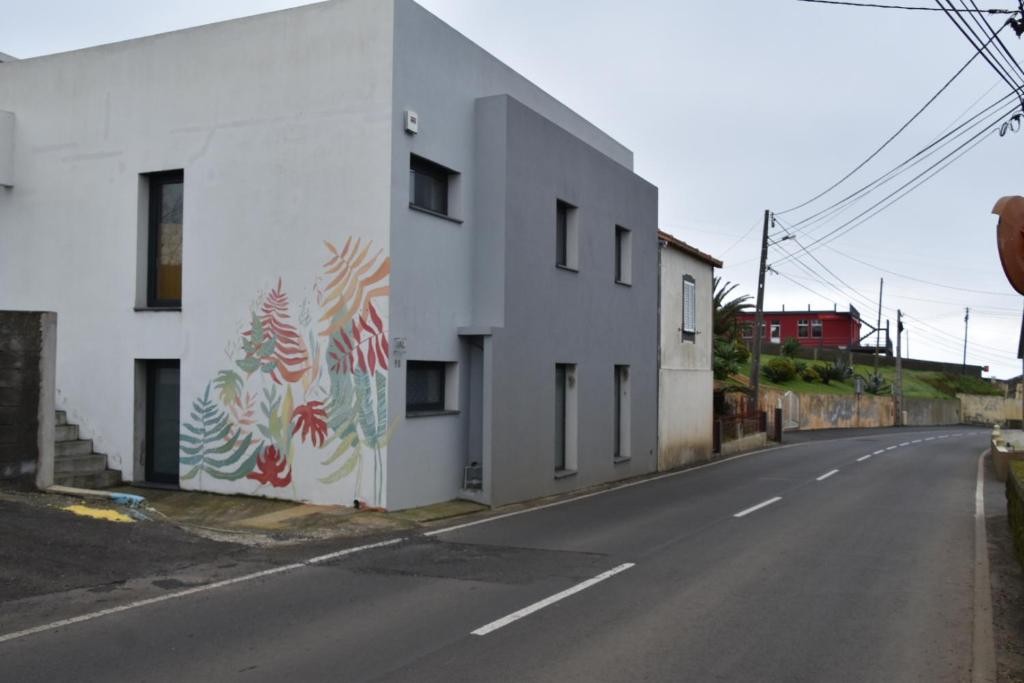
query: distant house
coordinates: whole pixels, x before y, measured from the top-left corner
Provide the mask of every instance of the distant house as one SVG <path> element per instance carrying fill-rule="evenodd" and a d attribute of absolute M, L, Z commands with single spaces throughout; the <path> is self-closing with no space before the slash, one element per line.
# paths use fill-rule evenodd
<path fill-rule="evenodd" d="M 658 470 L 668 470 L 687 464 L 709 460 L 713 444 L 713 348 L 712 276 L 714 267 L 722 267 L 722 262 L 665 232 L 659 232 L 660 246 L 660 288 L 659 429 Z"/>
<path fill-rule="evenodd" d="M 793 337 L 803 346 L 857 350 L 863 348 L 861 340 L 864 335 L 862 327 L 869 327 L 862 321 L 859 311 L 851 304 L 848 311 L 828 310 L 796 310 L 764 311 L 763 342 L 779 344 Z M 738 315 L 742 338 L 748 343 L 754 340 L 755 314 L 751 312 Z M 887 331 L 883 329 L 880 343 L 887 350 L 890 344 Z M 873 349 L 874 335 L 868 331 L 869 339 L 865 339 Z"/>

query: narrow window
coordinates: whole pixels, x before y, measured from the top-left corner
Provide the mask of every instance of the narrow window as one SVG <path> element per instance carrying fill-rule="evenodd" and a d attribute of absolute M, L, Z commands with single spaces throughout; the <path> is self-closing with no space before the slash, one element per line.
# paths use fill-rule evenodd
<path fill-rule="evenodd" d="M 770 339 L 771 343 L 781 343 L 781 322 L 777 320 L 771 321 L 770 334 Z"/>
<path fill-rule="evenodd" d="M 445 216 L 449 216 L 449 182 L 453 172 L 445 167 L 420 157 L 411 154 L 410 161 L 410 206 L 419 209 Z"/>
<path fill-rule="evenodd" d="M 554 465 L 556 476 L 575 473 L 577 467 L 577 395 L 576 366 L 571 364 L 556 364 L 555 368 Z"/>
<path fill-rule="evenodd" d="M 684 341 L 693 341 L 697 332 L 696 325 L 696 283 L 694 278 L 689 275 L 684 275 L 682 285 L 682 333 Z"/>
<path fill-rule="evenodd" d="M 811 320 L 811 329 L 812 337 L 818 338 L 822 337 L 823 331 L 822 324 L 822 320 Z"/>
<path fill-rule="evenodd" d="M 414 361 L 408 361 L 406 369 L 406 409 L 407 415 L 419 413 L 433 413 L 445 411 L 445 390 L 446 364 L 442 362 Z"/>
<path fill-rule="evenodd" d="M 808 320 L 802 319 L 798 321 L 798 337 L 804 338 L 808 337 Z"/>
<path fill-rule="evenodd" d="M 752 339 L 753 335 L 753 325 L 750 323 L 743 323 L 741 328 L 742 332 L 742 337 L 746 339 Z"/>
<path fill-rule="evenodd" d="M 151 360 L 146 362 L 146 421 L 144 451 L 146 481 L 150 482 L 177 485 L 179 481 L 179 406 L 180 384 L 180 360 Z"/>
<path fill-rule="evenodd" d="M 147 282 L 147 306 L 152 307 L 180 307 L 182 291 L 183 204 L 183 172 L 179 170 L 147 175 L 149 190 Z"/>
<path fill-rule="evenodd" d="M 556 246 L 556 266 L 576 271 L 578 267 L 578 248 L 577 239 L 578 229 L 576 217 L 577 208 L 561 200 L 556 201 L 556 224 L 555 228 Z"/>
<path fill-rule="evenodd" d="M 630 404 L 629 365 L 616 365 L 614 375 L 615 384 L 614 419 L 614 459 L 624 459 L 630 457 Z"/>
<path fill-rule="evenodd" d="M 615 241 L 615 282 L 622 284 L 631 284 L 631 231 L 620 226 L 616 226 Z"/>

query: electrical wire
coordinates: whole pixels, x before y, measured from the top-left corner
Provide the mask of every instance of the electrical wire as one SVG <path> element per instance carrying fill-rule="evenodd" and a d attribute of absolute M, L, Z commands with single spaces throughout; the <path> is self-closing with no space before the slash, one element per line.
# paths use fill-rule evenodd
<path fill-rule="evenodd" d="M 948 2 L 949 8 L 940 0 L 936 0 L 937 4 L 941 7 L 951 21 L 964 36 L 982 55 L 985 60 L 1010 87 L 1012 92 L 1019 96 L 1020 92 L 1020 86 L 1009 74 L 1001 64 L 997 64 L 998 60 L 994 61 L 990 56 L 986 48 L 989 43 L 979 46 L 975 41 L 976 37 L 980 44 L 980 40 L 966 21 L 961 25 L 959 16 L 955 13 L 951 13 L 949 9 L 954 9 L 951 1 Z"/>
<path fill-rule="evenodd" d="M 845 6 L 868 8 L 897 9 L 915 11 L 940 11 L 938 8 L 884 4 L 852 2 L 844 0 L 799 0 L 797 1 L 810 3 Z M 992 9 L 955 10 L 964 13 L 973 13 L 975 12 L 989 14 L 1013 14 L 1017 11 L 999 8 Z"/>

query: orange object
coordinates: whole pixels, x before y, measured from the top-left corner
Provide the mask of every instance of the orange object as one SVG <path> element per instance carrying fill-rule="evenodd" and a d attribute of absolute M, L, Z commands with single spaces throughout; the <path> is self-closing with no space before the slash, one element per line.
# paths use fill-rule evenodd
<path fill-rule="evenodd" d="M 1009 282 L 1018 293 L 1024 294 L 1024 197 L 1018 196 L 1007 196 L 999 199 L 991 212 L 1000 216 L 997 228 L 997 241 L 1000 258 L 1004 271 Z"/>

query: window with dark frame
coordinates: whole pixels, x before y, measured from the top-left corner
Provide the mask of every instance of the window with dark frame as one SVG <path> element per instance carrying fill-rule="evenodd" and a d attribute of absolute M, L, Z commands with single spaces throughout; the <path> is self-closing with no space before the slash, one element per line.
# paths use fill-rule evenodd
<path fill-rule="evenodd" d="M 614 458 L 624 458 L 627 454 L 626 445 L 623 438 L 623 429 L 624 411 L 629 409 L 628 398 L 624 399 L 625 388 L 628 382 L 629 365 L 615 365 L 614 370 L 614 389 L 615 393 L 614 404 Z"/>
<path fill-rule="evenodd" d="M 569 364 L 556 364 L 555 391 L 555 456 L 554 469 L 558 472 L 566 470 L 566 415 L 567 384 Z"/>
<path fill-rule="evenodd" d="M 155 308 L 164 307 L 176 308 L 181 306 L 183 229 L 183 170 L 147 174 L 149 192 L 147 280 L 147 306 Z"/>
<path fill-rule="evenodd" d="M 812 337 L 819 338 L 823 337 L 823 329 L 821 320 L 811 320 L 811 331 Z"/>
<path fill-rule="evenodd" d="M 629 229 L 616 225 L 615 228 L 615 282 L 622 284 L 631 284 L 630 251 L 630 233 Z"/>
<path fill-rule="evenodd" d="M 406 369 L 406 414 L 442 412 L 445 410 L 445 378 L 446 370 L 444 362 L 421 361 L 408 361 Z"/>
<path fill-rule="evenodd" d="M 568 216 L 571 206 L 565 202 L 558 200 L 556 204 L 556 264 L 564 267 L 568 267 Z"/>
<path fill-rule="evenodd" d="M 410 205 L 431 212 L 447 216 L 449 215 L 449 178 L 452 173 L 451 170 L 416 155 L 410 155 Z"/>
<path fill-rule="evenodd" d="M 804 338 L 808 337 L 808 329 L 809 325 L 808 320 L 804 319 L 800 319 L 797 324 L 798 330 L 798 337 Z"/>

